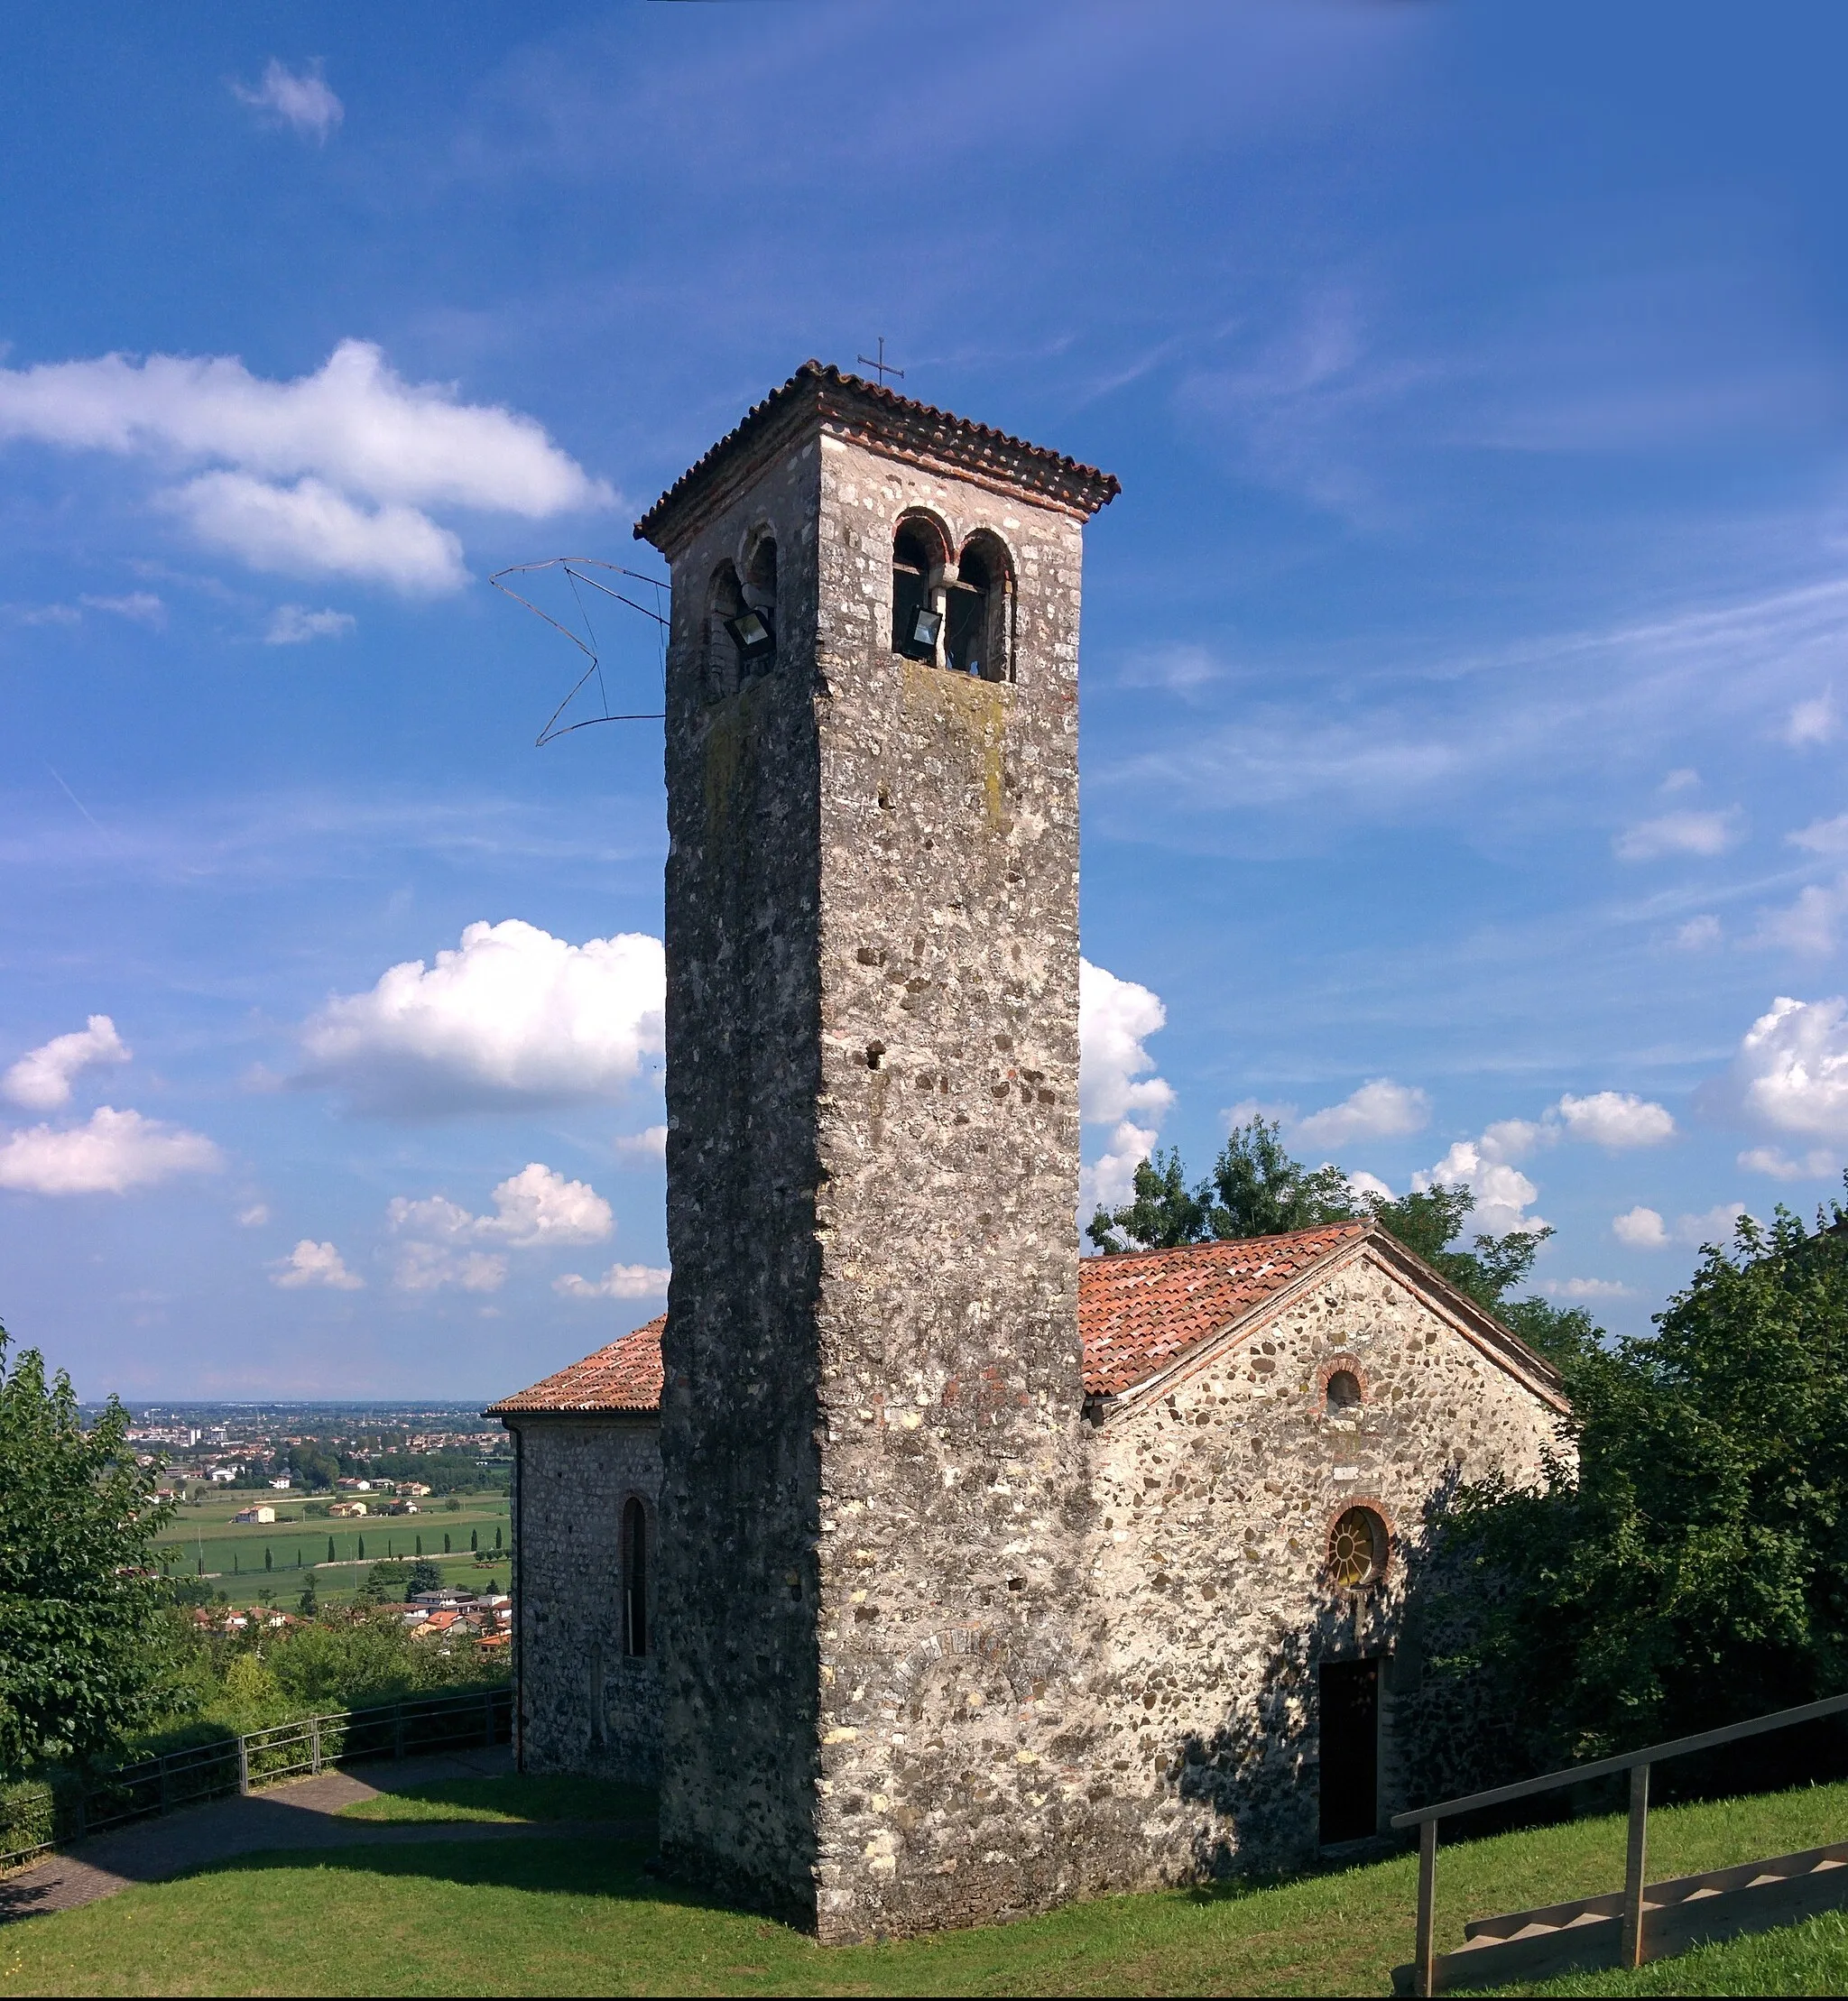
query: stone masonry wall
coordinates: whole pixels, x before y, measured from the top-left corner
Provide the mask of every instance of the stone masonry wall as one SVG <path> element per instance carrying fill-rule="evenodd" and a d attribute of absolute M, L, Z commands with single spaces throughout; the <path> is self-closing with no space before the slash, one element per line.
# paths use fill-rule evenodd
<path fill-rule="evenodd" d="M 1077 660 L 1083 533 L 1071 515 L 823 437 L 820 493 L 821 1048 L 818 1351 L 822 1425 L 818 1930 L 827 1940 L 1010 1917 L 1075 1894 L 1101 1860 L 1089 1802 L 1067 1775 L 1085 1764 L 1078 1702 L 1086 1507 L 1076 1303 L 1077 1092 Z M 989 683 L 900 658 L 892 651 L 892 540 L 901 516 L 921 512 L 941 524 L 953 552 L 978 528 L 1000 538 L 1017 576 L 1013 679 Z"/>
<path fill-rule="evenodd" d="M 650 1784 L 659 1778 L 661 1692 L 658 1656 L 624 1656 L 622 1520 L 630 1498 L 642 1498 L 651 1526 L 650 1554 L 659 1550 L 656 1500 L 661 1480 L 658 1425 L 651 1415 L 631 1419 L 601 1415 L 587 1418 L 530 1417 L 516 1421 L 520 1462 L 514 1539 L 518 1554 L 519 1671 L 522 1766 L 527 1771 L 590 1773 Z"/>
<path fill-rule="evenodd" d="M 1124 1888 L 1248 1867 L 1281 1868 L 1312 1858 L 1317 1843 L 1317 1670 L 1322 1660 L 1391 1653 L 1409 1556 L 1428 1501 L 1446 1483 L 1500 1472 L 1533 1479 L 1557 1424 L 1550 1406 L 1459 1331 L 1456 1321 L 1366 1250 L 1232 1345 L 1111 1415 L 1096 1436 L 1091 1574 L 1103 1613 L 1106 1664 L 1093 1692 L 1101 1735 L 1098 1779 L 1132 1809 L 1145 1842 Z M 1356 1594 L 1332 1590 L 1325 1572 L 1329 1530 L 1344 1508 L 1370 1502 L 1394 1533 L 1384 1589 Z M 1382 1675 L 1381 1820 L 1405 1804 L 1392 1754 L 1392 1674 Z M 1352 1369 L 1365 1391 L 1358 1410 L 1329 1413 L 1321 1388 L 1333 1367 Z"/>

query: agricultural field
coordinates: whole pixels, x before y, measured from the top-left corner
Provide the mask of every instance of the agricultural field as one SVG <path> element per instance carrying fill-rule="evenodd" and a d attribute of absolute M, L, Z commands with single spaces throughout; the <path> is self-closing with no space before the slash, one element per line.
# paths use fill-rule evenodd
<path fill-rule="evenodd" d="M 494 1576 L 504 1590 L 510 1572 L 511 1519 L 504 1490 L 451 1497 L 460 1504 L 452 1510 L 447 1498 L 421 1502 L 416 1516 L 332 1518 L 305 1513 L 302 1498 L 219 1489 L 198 1503 L 184 1503 L 157 1540 L 156 1550 L 171 1576 L 203 1578 L 234 1599 L 270 1588 L 280 1597 L 299 1592 L 312 1574 L 319 1598 L 333 1601 L 357 1591 L 374 1563 L 386 1559 L 425 1557 L 439 1563 L 447 1583 L 481 1587 Z M 277 1507 L 277 1520 L 271 1524 L 233 1524 L 232 1515 L 259 1502 Z"/>

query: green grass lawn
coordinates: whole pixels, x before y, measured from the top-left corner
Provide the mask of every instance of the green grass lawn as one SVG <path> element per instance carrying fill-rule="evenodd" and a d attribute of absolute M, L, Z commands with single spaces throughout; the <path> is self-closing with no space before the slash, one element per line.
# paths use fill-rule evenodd
<path fill-rule="evenodd" d="M 658 1882 L 642 1872 L 651 1844 L 531 1838 L 254 1858 L 0 1931 L 0 1993 L 221 1994 L 312 1991 L 326 1994 L 1383 1994 L 1393 1965 L 1409 1957 L 1415 1860 L 1410 1855 L 1280 1883 L 1104 1899 L 1021 1923 L 889 1944 L 822 1950 L 792 1930 Z M 1439 1852 L 1440 1946 L 1460 1943 L 1463 1919 L 1619 1884 L 1625 1823 L 1613 1816 L 1457 1845 Z M 1554 1983 L 1545 1992 L 1834 1993 L 1848 1987 L 1848 1926 L 1832 1917 L 1618 1977 Z M 1680 1873 L 1839 1839 L 1848 1825 L 1848 1786 L 1832 1785 L 1763 1798 L 1664 1810 L 1651 1819 L 1652 1874 Z M 543 1795 L 513 1780 L 475 1782 L 446 1811 L 494 1805 L 512 1819 L 538 1819 Z M 551 1795 L 577 1818 L 601 1799 L 596 1817 L 617 1817 L 632 1795 L 598 1787 Z"/>
<path fill-rule="evenodd" d="M 508 1777 L 440 1780 L 397 1788 L 340 1809 L 338 1817 L 376 1822 L 458 1822 L 539 1823 L 565 1821 L 651 1820 L 656 1809 L 652 1791 L 568 1775 L 523 1775 Z"/>

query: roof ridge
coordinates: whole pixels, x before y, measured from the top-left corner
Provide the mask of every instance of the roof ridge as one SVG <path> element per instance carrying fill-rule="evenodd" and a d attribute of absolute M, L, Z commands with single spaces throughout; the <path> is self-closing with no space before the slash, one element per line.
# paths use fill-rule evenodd
<path fill-rule="evenodd" d="M 1147 1247 L 1133 1250 L 1100 1252 L 1080 1257 L 1081 1266 L 1118 1265 L 1141 1259 L 1187 1255 L 1237 1247 L 1298 1241 L 1308 1237 L 1344 1231 L 1372 1232 L 1381 1228 L 1372 1217 L 1345 1219 L 1290 1231 L 1277 1232 L 1257 1237 L 1206 1239 L 1182 1245 Z"/>

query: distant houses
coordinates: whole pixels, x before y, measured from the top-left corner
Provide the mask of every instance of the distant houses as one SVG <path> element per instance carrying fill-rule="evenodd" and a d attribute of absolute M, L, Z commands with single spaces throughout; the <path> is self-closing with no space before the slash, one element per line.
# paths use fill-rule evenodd
<path fill-rule="evenodd" d="M 368 1513 L 367 1502 L 357 1499 L 348 1499 L 335 1502 L 329 1505 L 328 1511 L 329 1517 L 365 1517 Z"/>
<path fill-rule="evenodd" d="M 277 1519 L 275 1508 L 269 1504 L 259 1504 L 236 1511 L 231 1518 L 232 1524 L 263 1524 L 273 1523 Z"/>

